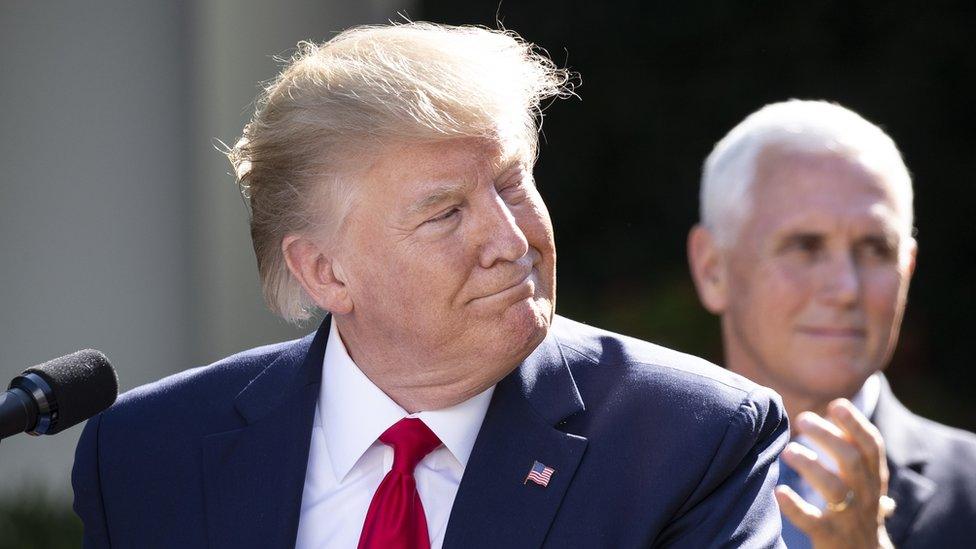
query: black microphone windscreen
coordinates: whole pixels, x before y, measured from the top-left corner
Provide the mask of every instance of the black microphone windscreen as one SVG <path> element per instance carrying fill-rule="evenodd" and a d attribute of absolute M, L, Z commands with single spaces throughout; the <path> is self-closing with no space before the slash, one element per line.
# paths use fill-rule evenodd
<path fill-rule="evenodd" d="M 100 412 L 113 404 L 118 394 L 118 382 L 116 373 L 103 353 L 92 349 L 85 349 L 27 369 L 24 374 L 35 373 L 44 379 L 51 388 L 57 403 L 58 416 L 46 434 L 54 434 L 77 424 Z"/>

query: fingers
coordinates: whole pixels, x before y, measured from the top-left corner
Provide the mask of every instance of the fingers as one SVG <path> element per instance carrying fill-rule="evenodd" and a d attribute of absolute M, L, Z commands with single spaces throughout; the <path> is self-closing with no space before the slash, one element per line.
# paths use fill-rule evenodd
<path fill-rule="evenodd" d="M 828 404 L 828 417 L 845 432 L 861 453 L 870 471 L 881 478 L 883 484 L 886 485 L 887 479 L 887 471 L 883 438 L 875 426 L 849 401 L 845 399 L 838 399 Z"/>
<path fill-rule="evenodd" d="M 775 492 L 775 496 L 783 515 L 798 528 L 810 536 L 818 529 L 822 518 L 822 512 L 815 506 L 804 500 L 793 490 L 787 486 L 781 485 L 776 487 Z"/>
<path fill-rule="evenodd" d="M 796 417 L 796 432 L 806 436 L 827 455 L 819 455 L 797 443 L 790 443 L 781 455 L 783 461 L 792 468 L 829 503 L 835 504 L 833 510 L 821 510 L 803 499 L 787 486 L 776 487 L 776 497 L 784 516 L 809 536 L 816 546 L 876 546 L 884 533 L 884 517 L 878 506 L 879 497 L 885 494 L 888 474 L 883 441 L 876 428 L 847 400 L 839 399 L 828 405 L 826 418 L 810 412 L 803 412 Z M 848 494 L 854 495 L 849 505 L 835 506 L 847 499 Z M 837 463 L 836 472 L 828 457 Z"/>
<path fill-rule="evenodd" d="M 823 465 L 815 452 L 795 442 L 790 442 L 781 454 L 787 465 L 792 468 L 810 485 L 821 494 L 825 502 L 836 502 L 844 500 L 849 488 L 838 476 Z"/>
<path fill-rule="evenodd" d="M 867 467 L 866 460 L 859 448 L 841 428 L 812 412 L 803 412 L 797 416 L 797 428 L 831 456 L 837 464 L 841 478 L 850 486 L 857 484 L 868 487 L 879 482 L 870 482 L 878 479 L 878 474 Z"/>

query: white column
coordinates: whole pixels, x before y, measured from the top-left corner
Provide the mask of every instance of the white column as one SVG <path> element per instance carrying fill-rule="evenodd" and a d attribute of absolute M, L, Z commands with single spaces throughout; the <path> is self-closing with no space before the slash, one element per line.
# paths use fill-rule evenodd
<path fill-rule="evenodd" d="M 56 1 L 6 0 L 0 3 L 0 380 L 4 384 L 25 367 L 87 346 L 102 349 L 116 366 L 123 391 L 246 348 L 304 334 L 271 316 L 261 301 L 255 263 L 250 246 L 246 214 L 225 161 L 212 145 L 213 137 L 233 142 L 247 119 L 260 81 L 272 78 L 278 69 L 271 55 L 286 54 L 301 39 L 323 40 L 351 24 L 380 23 L 413 9 L 412 3 L 381 1 L 217 0 L 193 2 L 132 2 L 121 0 Z M 0 498 L 28 484 L 70 497 L 69 474 L 80 426 L 53 437 L 11 437 L 0 444 Z"/>
<path fill-rule="evenodd" d="M 180 40 L 184 19 L 179 3 L 111 1 L 24 1 L 0 3 L 0 254 L 0 379 L 4 385 L 24 367 L 89 346 L 103 350 L 117 368 L 122 386 L 127 389 L 187 367 L 189 358 L 188 253 L 188 215 L 185 203 L 190 184 L 187 164 L 184 61 L 188 45 Z M 71 492 L 68 480 L 79 426 L 53 437 L 13 436 L 0 444 L 0 496 L 26 485 L 48 487 L 63 495 Z"/>

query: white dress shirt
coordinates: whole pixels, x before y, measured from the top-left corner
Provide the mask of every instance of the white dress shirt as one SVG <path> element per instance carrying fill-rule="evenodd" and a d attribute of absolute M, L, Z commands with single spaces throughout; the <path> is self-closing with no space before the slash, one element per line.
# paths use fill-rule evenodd
<path fill-rule="evenodd" d="M 860 390 L 851 400 L 852 404 L 863 414 L 870 419 L 873 414 L 880 396 L 881 384 L 880 373 L 876 373 L 868 378 Z M 832 457 L 830 453 L 818 446 L 814 441 L 803 435 L 799 435 L 794 441 L 814 451 L 823 462 L 826 468 L 836 473 L 838 469 L 836 462 Z M 809 502 L 822 510 L 826 508 L 826 503 L 821 494 L 801 477 L 799 495 Z"/>
<path fill-rule="evenodd" d="M 332 321 L 323 364 L 322 384 L 314 418 L 296 545 L 297 549 L 356 548 L 370 503 L 382 479 L 392 469 L 393 449 L 377 440 L 385 430 L 404 417 L 419 417 L 444 444 L 425 457 L 415 469 L 414 475 L 427 522 L 432 549 L 439 549 L 443 542 L 448 520 L 460 482 L 488 407 L 494 387 L 450 408 L 409 414 L 369 380 L 351 359 Z"/>

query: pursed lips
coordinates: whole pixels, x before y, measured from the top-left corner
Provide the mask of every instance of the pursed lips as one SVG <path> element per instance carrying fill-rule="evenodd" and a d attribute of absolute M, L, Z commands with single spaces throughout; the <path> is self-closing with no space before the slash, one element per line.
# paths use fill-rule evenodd
<path fill-rule="evenodd" d="M 493 286 L 493 289 L 469 300 L 469 303 L 497 296 L 505 293 L 513 289 L 526 283 L 527 281 L 531 283 L 531 279 L 535 269 L 530 265 L 528 269 L 520 270 L 515 276 L 505 279 L 505 281 L 497 285 Z"/>

